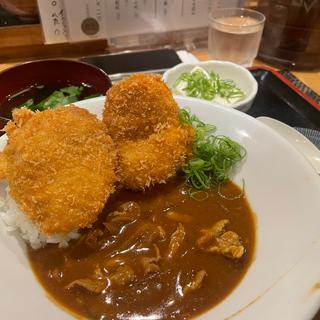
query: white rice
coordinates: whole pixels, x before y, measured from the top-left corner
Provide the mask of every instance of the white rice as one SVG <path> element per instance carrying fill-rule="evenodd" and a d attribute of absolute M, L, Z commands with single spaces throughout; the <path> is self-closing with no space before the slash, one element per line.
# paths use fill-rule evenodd
<path fill-rule="evenodd" d="M 14 235 L 15 231 L 19 233 L 23 239 L 30 243 L 30 244 L 33 249 L 37 249 L 43 247 L 49 243 L 56 243 L 62 247 L 68 245 L 68 241 L 72 239 L 77 239 L 80 235 L 76 230 L 64 235 L 59 234 L 48 236 L 41 233 L 39 227 L 30 221 L 24 213 L 18 208 L 16 203 L 11 197 L 9 193 L 9 186 L 5 183 L 1 182 L 0 187 L 0 217 L 7 232 Z"/>

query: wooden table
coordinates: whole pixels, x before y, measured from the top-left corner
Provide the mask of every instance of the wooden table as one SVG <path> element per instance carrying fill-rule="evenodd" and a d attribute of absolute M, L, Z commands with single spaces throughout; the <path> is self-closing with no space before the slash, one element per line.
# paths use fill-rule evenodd
<path fill-rule="evenodd" d="M 316 93 L 320 95 L 320 70 L 315 70 L 317 71 L 293 71 L 293 74 L 303 82 L 309 87 L 315 91 Z M 200 60 L 207 60 L 209 59 L 208 55 L 207 50 L 198 50 L 193 52 L 192 53 Z M 17 63 L 0 63 L 0 71 L 4 70 L 12 66 Z M 254 65 L 259 65 L 268 66 L 268 65 L 264 63 L 257 60 L 254 63 Z"/>

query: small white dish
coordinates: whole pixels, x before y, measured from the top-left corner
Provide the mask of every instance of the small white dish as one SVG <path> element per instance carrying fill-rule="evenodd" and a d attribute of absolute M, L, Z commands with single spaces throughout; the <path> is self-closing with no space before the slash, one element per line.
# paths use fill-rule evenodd
<path fill-rule="evenodd" d="M 200 67 L 209 72 L 213 71 L 219 75 L 221 79 L 227 80 L 233 80 L 235 83 L 246 95 L 244 99 L 240 101 L 236 102 L 231 105 L 225 105 L 215 101 L 209 103 L 213 105 L 219 105 L 223 106 L 227 108 L 233 108 L 244 112 L 248 111 L 252 104 L 257 93 L 258 87 L 257 82 L 250 72 L 245 68 L 241 66 L 231 62 L 225 61 L 218 61 L 212 60 L 208 61 L 193 63 L 182 63 L 166 71 L 163 76 L 164 81 L 172 91 L 175 83 L 182 73 L 189 72 L 196 67 Z M 199 99 L 197 98 L 190 98 L 193 99 Z"/>
<path fill-rule="evenodd" d="M 271 128 L 276 131 L 282 136 L 287 139 L 289 143 L 290 143 L 307 159 L 319 175 L 320 173 L 320 150 L 309 140 L 303 135 L 296 130 L 289 126 L 275 119 L 268 117 L 258 117 L 257 119 L 267 125 Z"/>

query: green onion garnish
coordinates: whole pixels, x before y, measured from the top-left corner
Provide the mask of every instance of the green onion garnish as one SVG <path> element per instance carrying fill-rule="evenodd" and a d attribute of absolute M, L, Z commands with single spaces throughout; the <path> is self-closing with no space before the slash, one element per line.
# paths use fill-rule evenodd
<path fill-rule="evenodd" d="M 245 93 L 239 88 L 236 85 L 232 80 L 226 80 L 220 79 L 219 75 L 214 72 L 210 72 L 209 76 L 203 71 L 200 69 L 194 71 L 182 73 L 175 83 L 173 88 L 176 88 L 181 82 L 186 84 L 182 89 L 187 96 L 199 98 L 207 100 L 213 100 L 217 95 L 225 99 L 230 103 L 232 98 L 238 101 L 245 97 Z"/>
<path fill-rule="evenodd" d="M 224 136 L 218 136 L 214 135 L 215 127 L 204 123 L 198 119 L 195 115 L 191 115 L 187 110 L 183 109 L 179 113 L 181 123 L 192 125 L 195 128 L 196 136 L 193 146 L 193 155 L 186 165 L 181 168 L 184 173 L 185 172 L 187 185 L 193 188 L 200 190 L 208 189 L 213 186 L 216 186 L 228 180 L 234 168 L 246 155 L 246 150 L 239 144 L 228 137 Z"/>

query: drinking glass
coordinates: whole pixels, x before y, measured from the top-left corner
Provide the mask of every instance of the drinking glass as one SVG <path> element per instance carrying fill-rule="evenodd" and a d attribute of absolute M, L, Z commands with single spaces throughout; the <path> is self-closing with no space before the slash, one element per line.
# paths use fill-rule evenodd
<path fill-rule="evenodd" d="M 261 13 L 253 10 L 241 8 L 226 8 L 222 9 L 217 9 L 209 14 L 209 24 L 208 49 L 210 58 L 217 60 L 224 60 L 231 61 L 246 67 L 251 66 L 254 59 L 257 55 L 261 39 L 261 37 L 265 20 L 265 16 Z"/>

